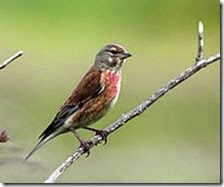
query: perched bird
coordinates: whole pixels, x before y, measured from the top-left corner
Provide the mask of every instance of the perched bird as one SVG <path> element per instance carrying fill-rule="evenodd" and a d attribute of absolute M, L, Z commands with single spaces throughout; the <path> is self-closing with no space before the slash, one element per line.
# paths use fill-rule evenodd
<path fill-rule="evenodd" d="M 125 48 L 120 45 L 116 44 L 109 44 L 102 48 L 96 55 L 94 64 L 90 69 L 84 76 L 68 98 L 65 102 L 61 107 L 53 120 L 49 125 L 42 133 L 39 137 L 39 141 L 38 143 L 25 159 L 24 161 L 28 159 L 33 153 L 41 147 L 47 142 L 53 138 L 63 133 L 71 131 L 76 137 L 80 143 L 80 146 L 84 146 L 88 154 L 89 145 L 87 141 L 82 140 L 77 132 L 77 129 L 81 128 L 93 131 L 102 136 L 106 143 L 107 134 L 105 131 L 88 127 L 90 125 L 94 123 L 101 118 L 114 106 L 117 101 L 119 94 L 120 90 L 121 78 L 121 69 L 123 65 L 126 58 L 131 57 L 131 54 L 126 51 Z"/>

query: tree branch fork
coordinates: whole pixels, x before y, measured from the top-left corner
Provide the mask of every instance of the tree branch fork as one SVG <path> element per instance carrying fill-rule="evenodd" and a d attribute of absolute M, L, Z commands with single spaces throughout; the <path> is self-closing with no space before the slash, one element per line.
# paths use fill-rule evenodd
<path fill-rule="evenodd" d="M 194 64 L 179 75 L 171 80 L 166 84 L 158 90 L 154 92 L 151 96 L 128 112 L 124 114 L 123 114 L 114 122 L 104 129 L 108 134 L 109 135 L 116 131 L 121 127 L 123 126 L 129 121 L 140 115 L 153 104 L 168 92 L 181 83 L 186 80 L 199 71 L 211 64 L 220 60 L 220 54 L 216 54 L 206 59 L 203 57 L 204 47 L 204 27 L 202 22 L 200 20 L 198 27 L 198 49 Z M 56 169 L 45 181 L 45 183 L 54 183 L 60 176 L 86 152 L 85 148 L 81 146 L 73 153 L 60 165 Z M 94 148 L 94 147 L 102 141 L 102 137 L 100 135 L 96 135 L 91 138 L 90 143 L 90 149 Z"/>

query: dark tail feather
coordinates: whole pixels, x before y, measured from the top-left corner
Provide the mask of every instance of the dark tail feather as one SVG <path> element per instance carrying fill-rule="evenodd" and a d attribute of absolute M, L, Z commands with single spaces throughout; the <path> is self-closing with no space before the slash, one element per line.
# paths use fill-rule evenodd
<path fill-rule="evenodd" d="M 47 142 L 51 139 L 55 137 L 55 136 L 54 132 L 53 134 L 50 134 L 50 135 L 46 137 L 47 136 L 43 136 L 37 144 L 32 150 L 25 158 L 23 162 L 23 163 L 28 160 L 29 157 L 35 152 L 39 149 Z"/>
<path fill-rule="evenodd" d="M 32 150 L 25 158 L 23 162 L 24 164 L 28 159 L 34 152 L 40 148 L 41 141 L 39 142 L 38 143 Z"/>

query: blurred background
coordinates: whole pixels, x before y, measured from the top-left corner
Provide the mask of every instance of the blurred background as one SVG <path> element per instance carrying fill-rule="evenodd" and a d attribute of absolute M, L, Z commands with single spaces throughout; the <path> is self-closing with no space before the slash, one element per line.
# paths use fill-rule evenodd
<path fill-rule="evenodd" d="M 220 52 L 220 2 L 212 0 L 187 0 L 183 1 L 175 0 L 164 1 L 150 0 L 110 0 L 106 1 L 74 0 L 42 0 L 38 1 L 20 0 L 0 0 L 0 56 L 1 62 L 18 50 L 24 50 L 24 55 L 0 72 L 0 130 L 6 129 L 11 138 L 9 142 L 0 144 L 0 181 L 7 183 L 43 182 L 57 166 L 61 163 L 80 145 L 71 133 L 60 136 L 50 142 L 32 156 L 28 162 L 21 164 L 24 158 L 37 142 L 37 138 L 51 121 L 61 105 L 84 74 L 92 64 L 96 53 L 103 45 L 114 42 L 124 45 L 134 56 L 127 61 L 123 70 L 122 90 L 119 101 L 113 110 L 105 117 L 93 126 L 97 128 L 104 128 L 120 116 L 141 102 L 162 86 L 194 63 L 197 50 L 197 21 L 202 20 L 205 26 L 205 56 L 213 55 Z M 82 158 L 68 170 L 57 182 L 64 183 L 168 183 L 214 183 L 220 181 L 220 63 L 215 63 L 197 74 L 170 92 L 139 117 L 133 120 L 111 136 L 106 146 L 100 145 L 93 149 L 89 158 Z M 79 130 L 82 136 L 86 139 L 92 137 L 92 133 Z"/>

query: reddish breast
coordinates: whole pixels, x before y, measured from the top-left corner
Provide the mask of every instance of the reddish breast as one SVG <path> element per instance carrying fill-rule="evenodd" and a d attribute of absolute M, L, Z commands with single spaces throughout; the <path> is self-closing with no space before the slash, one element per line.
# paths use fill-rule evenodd
<path fill-rule="evenodd" d="M 105 75 L 105 84 L 107 91 L 107 96 L 111 99 L 113 99 L 117 97 L 120 91 L 120 85 L 121 79 L 120 72 L 114 72 L 108 71 L 110 72 L 106 71 L 104 75 Z"/>

